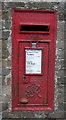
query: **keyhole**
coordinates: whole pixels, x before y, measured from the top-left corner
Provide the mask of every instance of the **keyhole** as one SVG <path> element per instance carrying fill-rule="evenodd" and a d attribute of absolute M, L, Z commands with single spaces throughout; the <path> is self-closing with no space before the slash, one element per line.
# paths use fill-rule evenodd
<path fill-rule="evenodd" d="M 22 80 L 26 80 L 26 76 L 21 77 L 24 79 Z"/>

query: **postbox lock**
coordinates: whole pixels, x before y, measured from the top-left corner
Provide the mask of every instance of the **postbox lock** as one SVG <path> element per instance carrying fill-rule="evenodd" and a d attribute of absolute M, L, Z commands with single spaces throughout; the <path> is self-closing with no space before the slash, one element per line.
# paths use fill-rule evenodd
<path fill-rule="evenodd" d="M 22 78 L 24 84 L 27 84 L 29 81 L 29 77 L 24 75 Z"/>
<path fill-rule="evenodd" d="M 24 79 L 22 80 L 26 80 L 26 76 L 21 77 Z"/>

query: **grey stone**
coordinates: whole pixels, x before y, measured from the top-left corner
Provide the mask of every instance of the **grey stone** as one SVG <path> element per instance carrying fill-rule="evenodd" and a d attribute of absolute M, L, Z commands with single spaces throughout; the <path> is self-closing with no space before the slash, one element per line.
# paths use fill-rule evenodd
<path fill-rule="evenodd" d="M 2 30 L 2 21 L 0 21 L 0 30 Z"/>
<path fill-rule="evenodd" d="M 4 32 L 3 30 L 2 35 L 3 40 L 7 40 L 7 39 L 9 36 L 10 31 L 6 31 Z"/>
<path fill-rule="evenodd" d="M 2 112 L 2 103 L 0 101 L 0 112 Z"/>
<path fill-rule="evenodd" d="M 3 19 L 7 20 L 9 16 L 8 15 L 8 11 L 2 11 L 2 19 Z"/>
<path fill-rule="evenodd" d="M 5 94 L 6 95 L 2 95 L 2 102 L 6 104 L 9 102 L 10 102 L 10 97 L 9 96 Z"/>
<path fill-rule="evenodd" d="M 58 99 L 59 105 L 62 104 L 63 104 L 64 100 L 64 91 L 63 93 L 59 93 L 58 95 Z M 58 108 L 59 108 L 59 107 L 58 106 Z"/>
<path fill-rule="evenodd" d="M 5 50 L 2 51 L 2 58 L 4 59 L 8 57 L 9 55 L 9 54 L 8 50 L 3 49 Z"/>
<path fill-rule="evenodd" d="M 60 103 L 58 109 L 62 110 L 63 112 L 64 110 L 64 104 L 62 103 Z"/>
<path fill-rule="evenodd" d="M 2 112 L 0 112 L 0 120 L 2 120 Z"/>
<path fill-rule="evenodd" d="M 5 30 L 10 30 L 11 28 L 11 20 L 7 19 L 7 20 L 2 21 L 2 29 Z"/>
<path fill-rule="evenodd" d="M 58 77 L 59 75 L 61 79 L 62 76 L 64 76 L 64 70 L 60 70 L 62 71 L 58 71 Z"/>
<path fill-rule="evenodd" d="M 2 71 L 2 75 L 5 76 L 9 74 L 10 72 L 10 70 L 6 68 L 3 68 Z"/>
<path fill-rule="evenodd" d="M 7 111 L 3 111 L 2 114 L 2 118 L 5 118 L 3 119 L 8 118 L 9 118 L 9 113 Z"/>
<path fill-rule="evenodd" d="M 59 85 L 64 84 L 64 76 L 62 77 L 58 77 L 57 80 L 58 78 L 58 83 L 57 84 Z"/>
<path fill-rule="evenodd" d="M 64 41 L 59 41 L 57 45 L 55 46 L 60 49 L 64 49 Z"/>
<path fill-rule="evenodd" d="M 2 10 L 2 2 L 0 0 L 0 10 Z"/>
<path fill-rule="evenodd" d="M 50 113 L 48 117 L 49 118 L 64 118 L 64 111 L 55 111 L 57 112 Z"/>
<path fill-rule="evenodd" d="M 3 111 L 8 109 L 8 103 L 2 103 L 2 109 Z"/>

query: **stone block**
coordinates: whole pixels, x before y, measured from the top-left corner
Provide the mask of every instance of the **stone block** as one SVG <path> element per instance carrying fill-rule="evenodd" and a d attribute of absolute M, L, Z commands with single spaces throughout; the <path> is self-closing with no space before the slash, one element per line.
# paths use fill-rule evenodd
<path fill-rule="evenodd" d="M 10 11 L 2 11 L 2 19 L 3 19 L 7 20 L 9 18 L 8 13 Z"/>
<path fill-rule="evenodd" d="M 2 102 L 2 92 L 0 92 L 0 105 Z"/>
<path fill-rule="evenodd" d="M 66 120 L 66 110 L 64 113 L 64 117 L 65 119 L 63 120 Z"/>
<path fill-rule="evenodd" d="M 2 26 L 3 28 L 4 31 L 6 28 L 6 30 L 10 30 L 11 28 L 11 20 L 5 20 L 5 21 Z"/>
<path fill-rule="evenodd" d="M 2 81 L 2 85 L 5 86 L 7 85 L 10 86 L 12 82 L 12 78 L 9 78 L 9 76 L 5 77 L 7 76 L 3 76 Z"/>
<path fill-rule="evenodd" d="M 64 109 L 66 112 L 66 102 L 64 102 Z"/>
<path fill-rule="evenodd" d="M 63 94 L 62 92 L 58 94 L 58 99 L 59 105 L 63 103 L 64 101 L 64 92 Z"/>
<path fill-rule="evenodd" d="M 61 100 L 61 96 L 63 101 L 64 101 L 64 87 L 59 87 L 58 90 L 58 97 L 59 103 L 63 102 Z"/>
<path fill-rule="evenodd" d="M 64 50 L 66 50 L 66 38 L 64 41 Z"/>
<path fill-rule="evenodd" d="M 64 90 L 64 101 L 66 104 L 66 92 Z"/>
<path fill-rule="evenodd" d="M 3 68 L 2 70 L 2 74 L 3 76 L 7 76 L 10 72 L 10 70 L 6 68 Z"/>
<path fill-rule="evenodd" d="M 65 21 L 58 21 L 57 30 L 57 41 L 60 41 L 58 42 L 63 41 L 64 41 L 64 27 Z"/>
<path fill-rule="evenodd" d="M 58 109 L 64 111 L 64 104 L 62 103 L 60 103 L 58 107 Z"/>
<path fill-rule="evenodd" d="M 0 55 L 2 51 L 1 52 L 2 48 L 2 41 L 0 39 Z"/>
<path fill-rule="evenodd" d="M 8 109 L 8 103 L 2 103 L 2 110 L 4 111 Z"/>
<path fill-rule="evenodd" d="M 2 21 L 0 21 L 0 30 L 1 32 L 0 35 L 3 35 L 1 33 L 2 33 L 1 29 L 2 31 Z M 0 36 L 0 38 L 1 38 L 1 37 Z"/>
<path fill-rule="evenodd" d="M 0 21 L 2 18 L 2 11 L 0 11 Z"/>
<path fill-rule="evenodd" d="M 22 116 L 23 114 L 23 118 L 28 118 L 34 117 L 34 112 L 24 111 L 23 110 Z M 29 117 L 29 116 L 30 116 L 31 117 Z"/>
<path fill-rule="evenodd" d="M 11 94 L 12 90 L 12 89 L 10 85 L 8 86 L 7 84 L 6 86 L 2 86 L 2 91 L 3 99 L 4 103 L 7 97 L 9 101 L 11 97 L 12 92 Z"/>
<path fill-rule="evenodd" d="M 7 40 L 9 36 L 10 31 L 4 31 L 3 30 L 2 35 L 3 40 Z"/>
<path fill-rule="evenodd" d="M 22 112 L 20 111 L 14 111 L 12 112 L 13 111 L 9 112 L 9 116 L 12 118 L 23 118 Z"/>
<path fill-rule="evenodd" d="M 2 112 L 2 118 L 4 119 L 9 118 L 9 113 L 6 111 L 8 110 Z"/>
<path fill-rule="evenodd" d="M 2 60 L 2 67 L 5 68 L 7 67 L 7 60 L 3 59 Z"/>
<path fill-rule="evenodd" d="M 1 101 L 2 89 L 2 79 L 1 78 L 3 77 L 0 77 L 0 99 Z"/>
<path fill-rule="evenodd" d="M 6 2 L 2 2 L 2 10 L 6 10 L 4 11 L 8 10 L 6 9 L 7 3 Z"/>
<path fill-rule="evenodd" d="M 5 90 L 4 93 L 2 96 L 2 102 L 6 104 L 6 103 L 10 102 L 10 95 L 7 95 Z"/>
<path fill-rule="evenodd" d="M 64 82 L 64 76 L 60 78 L 60 77 L 57 78 L 58 82 L 57 84 L 60 85 L 62 84 L 63 86 Z"/>
<path fill-rule="evenodd" d="M 16 2 L 15 5 L 16 7 L 20 7 L 18 6 L 24 7 L 25 5 L 25 3 L 23 2 Z"/>
<path fill-rule="evenodd" d="M 7 78 L 7 85 L 10 85 L 11 83 L 11 78 Z"/>
<path fill-rule="evenodd" d="M 57 56 L 61 58 L 61 61 L 63 57 L 64 59 L 64 50 L 62 49 L 60 50 L 59 48 L 59 56 Z"/>
<path fill-rule="evenodd" d="M 5 48 L 2 52 L 2 58 L 5 59 L 9 56 L 9 54 L 8 50 L 5 50 Z"/>
<path fill-rule="evenodd" d="M 0 76 L 2 76 L 2 68 L 0 68 Z"/>
<path fill-rule="evenodd" d="M 11 60 L 6 59 L 8 60 L 2 59 L 2 66 L 3 68 L 10 67 L 11 67 Z"/>
<path fill-rule="evenodd" d="M 24 7 L 25 3 L 23 2 L 16 2 L 12 1 L 14 2 L 8 2 L 5 4 L 4 2 L 2 6 L 3 10 L 7 10 L 5 11 L 10 10 L 16 8 L 20 6 L 20 7 Z"/>
<path fill-rule="evenodd" d="M 2 10 L 2 2 L 0 0 L 0 10 Z"/>
<path fill-rule="evenodd" d="M 66 83 L 64 86 L 64 96 L 66 93 Z"/>
<path fill-rule="evenodd" d="M 2 120 L 2 112 L 0 112 L 0 120 Z"/>
<path fill-rule="evenodd" d="M 56 46 L 58 49 L 64 49 L 64 41 L 59 41 Z"/>
<path fill-rule="evenodd" d="M 65 60 L 61 59 L 60 60 L 56 62 L 55 70 L 64 70 L 64 61 Z M 64 73 L 63 74 L 64 76 Z"/>
<path fill-rule="evenodd" d="M 66 74 L 66 68 L 64 71 L 64 77 Z M 65 65 L 65 64 L 64 63 L 64 65 Z"/>
<path fill-rule="evenodd" d="M 64 50 L 64 55 L 65 61 L 64 59 L 64 64 L 66 64 L 66 50 Z"/>
<path fill-rule="evenodd" d="M 58 73 L 58 75 L 60 78 L 64 76 L 64 70 L 59 70 Z"/>
<path fill-rule="evenodd" d="M 2 41 L 2 30 L 0 30 L 0 41 Z"/>
<path fill-rule="evenodd" d="M 5 80 L 5 76 L 2 76 L 2 86 L 6 85 Z"/>
<path fill-rule="evenodd" d="M 64 111 L 58 110 L 60 111 L 52 112 L 54 113 L 49 113 L 48 119 L 49 118 L 57 118 L 55 119 L 60 118 L 64 118 Z"/>

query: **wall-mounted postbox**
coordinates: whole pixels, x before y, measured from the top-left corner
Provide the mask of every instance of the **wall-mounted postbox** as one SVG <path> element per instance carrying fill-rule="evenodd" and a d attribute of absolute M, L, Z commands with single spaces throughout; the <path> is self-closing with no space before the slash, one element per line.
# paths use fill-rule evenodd
<path fill-rule="evenodd" d="M 17 10 L 13 10 L 12 15 L 12 56 L 12 76 L 13 80 L 12 83 L 13 87 L 12 105 L 13 110 L 53 110 L 54 98 L 54 71 L 55 53 L 55 49 L 56 33 L 56 29 L 57 15 L 56 11 L 34 10 L 21 10 L 15 9 Z"/>

